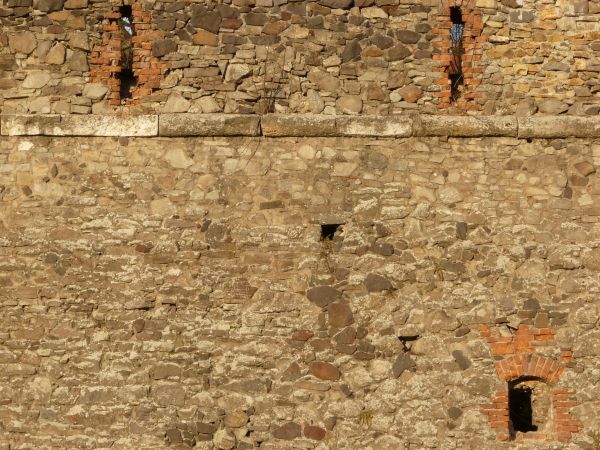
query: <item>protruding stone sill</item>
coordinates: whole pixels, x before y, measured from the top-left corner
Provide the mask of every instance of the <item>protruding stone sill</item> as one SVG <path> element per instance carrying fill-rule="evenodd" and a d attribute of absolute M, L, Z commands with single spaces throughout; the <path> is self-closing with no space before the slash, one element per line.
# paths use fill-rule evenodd
<path fill-rule="evenodd" d="M 265 116 L 216 114 L 170 114 L 127 116 L 105 115 L 1 115 L 0 136 L 59 136 L 170 137 L 201 136 L 227 137 L 231 136 L 300 137 L 413 137 L 445 136 L 458 137 L 564 138 L 568 137 L 589 138 L 600 138 L 600 117 L 558 116 L 536 116 L 524 118 L 512 116 L 445 116 L 423 115 L 361 116 L 298 115 L 269 114 Z"/>

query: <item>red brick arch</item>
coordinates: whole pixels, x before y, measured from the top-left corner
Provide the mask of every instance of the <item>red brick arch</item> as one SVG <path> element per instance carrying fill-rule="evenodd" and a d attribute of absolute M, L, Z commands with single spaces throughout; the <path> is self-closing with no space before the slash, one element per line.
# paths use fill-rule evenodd
<path fill-rule="evenodd" d="M 496 363 L 496 371 L 500 379 L 507 381 L 511 381 L 519 378 L 528 377 L 534 377 L 550 383 L 557 382 L 564 370 L 564 366 L 559 362 L 552 358 L 540 355 L 532 354 L 526 354 L 524 355 L 515 355 L 504 359 Z"/>
<path fill-rule="evenodd" d="M 555 331 L 550 328 L 534 328 L 522 323 L 512 336 L 501 336 L 498 330 L 487 325 L 480 325 L 479 331 L 489 344 L 493 355 L 503 358 L 495 363 L 496 373 L 502 384 L 490 403 L 481 405 L 480 410 L 486 417 L 492 429 L 496 431 L 500 440 L 506 441 L 514 437 L 509 411 L 509 382 L 530 378 L 542 381 L 551 386 L 550 393 L 553 412 L 552 432 L 548 433 L 538 432 L 531 432 L 520 434 L 518 440 L 557 440 L 563 442 L 569 441 L 574 433 L 580 432 L 582 424 L 570 411 L 577 405 L 576 390 L 557 386 L 566 366 L 553 357 L 537 354 L 538 350 L 556 346 L 554 339 Z M 560 358 L 567 363 L 572 360 L 572 353 L 570 349 L 565 348 L 560 351 Z"/>

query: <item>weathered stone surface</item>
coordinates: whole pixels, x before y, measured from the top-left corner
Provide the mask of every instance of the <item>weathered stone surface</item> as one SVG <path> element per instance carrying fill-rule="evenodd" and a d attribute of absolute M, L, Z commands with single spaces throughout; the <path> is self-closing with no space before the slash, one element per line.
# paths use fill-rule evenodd
<path fill-rule="evenodd" d="M 318 286 L 308 290 L 306 295 L 309 300 L 316 305 L 322 308 L 324 308 L 341 297 L 341 292 L 336 289 L 329 286 Z"/>
<path fill-rule="evenodd" d="M 301 426 L 294 422 L 289 422 L 275 429 L 272 434 L 276 439 L 289 440 L 293 440 L 301 436 Z"/>
<path fill-rule="evenodd" d="M 320 441 L 324 439 L 326 435 L 326 430 L 320 427 L 315 426 L 311 425 L 305 425 L 304 428 L 304 436 L 309 439 L 313 440 Z"/>
<path fill-rule="evenodd" d="M 324 6 L 331 8 L 345 9 L 348 8 L 352 5 L 353 1 L 354 0 L 318 0 L 319 3 Z"/>
<path fill-rule="evenodd" d="M 369 273 L 365 279 L 365 286 L 368 292 L 379 292 L 393 289 L 390 281 L 385 277 L 374 273 Z"/>
<path fill-rule="evenodd" d="M 176 51 L 177 49 L 177 44 L 174 40 L 170 39 L 160 39 L 162 40 L 157 40 L 152 43 L 152 52 L 153 56 L 157 57 L 161 57 Z"/>
<path fill-rule="evenodd" d="M 323 380 L 333 381 L 337 381 L 340 377 L 340 373 L 338 369 L 333 365 L 329 363 L 325 362 L 321 362 L 317 361 L 310 364 L 310 372 L 316 377 Z"/>
<path fill-rule="evenodd" d="M 38 89 L 43 87 L 47 85 L 51 78 L 50 72 L 42 71 L 30 71 L 22 84 L 22 87 L 28 89 Z"/>
<path fill-rule="evenodd" d="M 600 136 L 600 120 L 596 118 L 592 118 L 565 116 L 557 117 L 547 116 L 534 116 L 536 117 L 519 118 L 518 133 L 519 138 L 561 138 L 573 136 L 584 137 L 596 137 Z"/>
<path fill-rule="evenodd" d="M 251 73 L 251 68 L 246 64 L 230 64 L 227 69 L 225 76 L 225 82 L 238 82 L 245 77 Z"/>
<path fill-rule="evenodd" d="M 164 136 L 258 136 L 259 130 L 259 118 L 255 116 L 223 115 L 180 114 L 171 115 L 169 114 L 162 114 L 159 120 L 159 135 Z"/>
<path fill-rule="evenodd" d="M 517 136 L 517 119 L 509 117 L 480 116 L 470 117 L 441 117 L 424 115 L 420 115 L 414 122 L 414 136 L 461 136 L 465 137 L 474 136 Z M 519 135 L 521 124 L 519 121 Z"/>
<path fill-rule="evenodd" d="M 335 302 L 329 304 L 327 308 L 328 314 L 329 323 L 331 327 L 341 328 L 350 325 L 354 322 L 352 311 L 350 307 L 347 303 L 343 302 Z"/>
<path fill-rule="evenodd" d="M 407 354 L 402 354 L 397 357 L 392 367 L 393 378 L 398 378 L 404 371 L 409 370 L 413 370 L 416 368 L 416 364 L 412 358 Z"/>
<path fill-rule="evenodd" d="M 337 136 L 336 118 L 332 116 L 304 115 L 266 115 L 261 118 L 261 126 L 263 135 L 270 137 L 299 136 Z"/>
<path fill-rule="evenodd" d="M 109 90 L 107 86 L 97 83 L 91 83 L 86 85 L 83 91 L 83 96 L 89 98 L 93 100 L 100 100 L 105 97 Z"/>

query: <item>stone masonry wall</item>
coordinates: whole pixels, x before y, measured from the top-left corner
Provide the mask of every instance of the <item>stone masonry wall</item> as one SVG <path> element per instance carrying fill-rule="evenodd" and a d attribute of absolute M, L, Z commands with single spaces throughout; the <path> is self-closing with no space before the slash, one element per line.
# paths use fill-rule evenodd
<path fill-rule="evenodd" d="M 0 446 L 1 450 L 86 448 L 315 449 L 596 449 L 600 430 L 600 333 L 599 329 L 600 253 L 600 143 L 596 138 L 436 137 L 376 138 L 322 137 L 78 137 L 5 135 L 0 142 Z M 535 374 L 550 391 L 553 408 L 546 432 L 531 442 L 526 433 L 507 443 L 506 380 Z M 332 239 L 320 240 L 322 224 L 342 224 Z"/>
<path fill-rule="evenodd" d="M 599 32 L 600 0 L 470 0 L 459 3 L 465 5 L 466 65 L 464 91 L 456 104 L 448 105 L 448 10 L 451 0 L 197 0 L 193 1 L 3 0 L 0 9 L 0 107 L 3 113 L 43 113 L 76 114 L 122 112 L 258 113 L 395 114 L 411 110 L 440 114 L 481 110 L 486 114 L 557 114 L 594 115 L 598 113 Z M 140 86 L 133 90 L 133 100 L 124 103 L 115 94 L 116 62 L 119 50 L 118 40 L 108 38 L 118 6 L 131 5 L 138 34 L 133 41 Z"/>

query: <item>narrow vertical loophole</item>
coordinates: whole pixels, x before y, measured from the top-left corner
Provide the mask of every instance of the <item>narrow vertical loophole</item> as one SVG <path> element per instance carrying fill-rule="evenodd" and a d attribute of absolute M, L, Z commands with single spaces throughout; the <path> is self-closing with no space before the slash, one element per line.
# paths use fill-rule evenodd
<path fill-rule="evenodd" d="M 450 8 L 450 17 L 452 25 L 450 31 L 451 45 L 450 52 L 451 56 L 449 68 L 449 76 L 451 91 L 451 101 L 456 102 L 460 96 L 461 90 L 460 86 L 464 85 L 464 79 L 462 69 L 462 56 L 464 52 L 463 43 L 464 27 L 464 23 L 460 7 L 455 6 Z"/>
<path fill-rule="evenodd" d="M 538 427 L 534 423 L 532 397 L 533 388 L 520 384 L 516 385 L 509 386 L 509 394 L 508 398 L 509 406 L 509 417 L 513 427 L 514 432 L 522 432 L 524 433 L 538 430 Z"/>
<path fill-rule="evenodd" d="M 136 34 L 133 23 L 133 14 L 131 5 L 124 5 L 119 7 L 120 17 L 119 23 L 121 34 L 121 51 L 120 66 L 121 70 L 118 74 L 118 78 L 120 82 L 120 87 L 119 91 L 121 100 L 127 99 L 132 97 L 132 93 L 137 84 L 137 78 L 133 70 L 133 41 L 132 37 Z"/>

